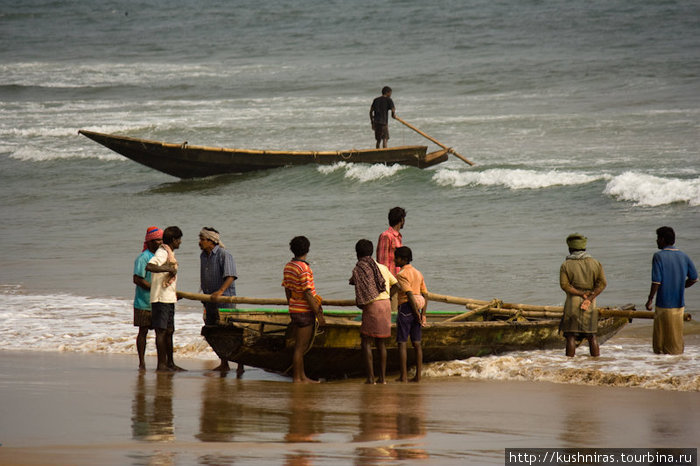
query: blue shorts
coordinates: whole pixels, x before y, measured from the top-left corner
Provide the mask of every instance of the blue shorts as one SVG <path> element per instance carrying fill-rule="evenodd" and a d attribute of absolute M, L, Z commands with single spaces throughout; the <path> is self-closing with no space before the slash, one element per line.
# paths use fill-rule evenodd
<path fill-rule="evenodd" d="M 155 302 L 151 304 L 151 312 L 152 316 L 151 321 L 151 328 L 166 330 L 174 330 L 174 319 L 175 303 L 169 303 Z"/>
<path fill-rule="evenodd" d="M 408 302 L 399 305 L 396 323 L 396 340 L 398 343 L 407 342 L 409 335 L 412 342 L 417 343 L 421 341 L 422 329 L 420 321 L 413 311 L 411 304 Z"/>

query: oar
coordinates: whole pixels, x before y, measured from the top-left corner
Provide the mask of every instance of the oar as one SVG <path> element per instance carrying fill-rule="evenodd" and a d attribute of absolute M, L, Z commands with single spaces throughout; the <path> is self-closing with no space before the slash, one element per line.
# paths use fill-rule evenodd
<path fill-rule="evenodd" d="M 395 119 L 424 137 L 441 147 L 465 162 L 470 165 L 470 166 L 475 164 L 458 153 L 453 149 L 448 147 L 443 144 L 420 130 L 414 126 L 408 123 L 395 115 Z"/>

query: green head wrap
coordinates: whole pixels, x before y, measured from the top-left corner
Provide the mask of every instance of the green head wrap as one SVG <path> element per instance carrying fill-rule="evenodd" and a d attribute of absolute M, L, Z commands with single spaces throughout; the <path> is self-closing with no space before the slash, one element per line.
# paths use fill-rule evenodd
<path fill-rule="evenodd" d="M 569 248 L 575 250 L 585 250 L 587 243 L 587 238 L 579 233 L 573 233 L 567 237 L 566 242 Z"/>

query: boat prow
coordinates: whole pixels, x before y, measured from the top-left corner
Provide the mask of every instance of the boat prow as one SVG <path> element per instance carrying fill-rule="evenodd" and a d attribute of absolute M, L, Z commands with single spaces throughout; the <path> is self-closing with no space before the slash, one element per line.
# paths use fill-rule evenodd
<path fill-rule="evenodd" d="M 242 173 L 294 165 L 316 164 L 325 165 L 341 162 L 376 164 L 397 164 L 421 168 L 425 168 L 447 161 L 449 149 L 427 153 L 427 146 L 401 146 L 382 149 L 354 149 L 342 151 L 293 151 L 234 149 L 191 145 L 187 143 L 170 143 L 82 130 L 79 133 L 112 150 L 136 162 L 175 177 L 187 179 L 232 173 Z"/>

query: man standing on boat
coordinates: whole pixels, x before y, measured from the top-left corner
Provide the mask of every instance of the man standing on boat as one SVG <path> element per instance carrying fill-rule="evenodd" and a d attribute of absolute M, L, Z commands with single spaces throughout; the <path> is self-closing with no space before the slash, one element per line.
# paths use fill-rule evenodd
<path fill-rule="evenodd" d="M 147 230 L 143 245 L 143 250 L 136 259 L 134 263 L 133 278 L 133 282 L 136 286 L 134 300 L 134 313 L 133 324 L 140 329 L 136 341 L 137 352 L 139 359 L 139 370 L 145 370 L 145 351 L 148 331 L 151 329 L 151 306 L 150 299 L 151 277 L 151 272 L 146 270 L 147 263 L 152 258 L 162 242 L 162 237 L 163 233 L 161 229 L 155 226 L 150 226 Z"/>
<path fill-rule="evenodd" d="M 388 125 L 388 114 L 391 110 L 392 118 L 396 118 L 395 108 L 392 98 L 391 100 L 392 90 L 390 87 L 386 86 L 382 89 L 382 95 L 374 99 L 369 112 L 372 128 L 375 132 L 376 148 L 379 149 L 381 143 L 383 148 L 387 148 L 389 136 Z"/>
<path fill-rule="evenodd" d="M 378 240 L 376 252 L 377 262 L 387 267 L 395 277 L 401 269 L 394 263 L 394 254 L 396 249 L 402 246 L 402 237 L 400 230 L 405 226 L 406 211 L 400 207 L 394 207 L 389 211 L 388 216 L 389 228 L 380 235 Z M 397 312 L 398 307 L 397 294 L 392 295 L 392 312 Z"/>
<path fill-rule="evenodd" d="M 146 270 L 152 273 L 152 279 L 150 293 L 150 297 L 152 312 L 152 325 L 156 332 L 156 346 L 158 359 L 157 372 L 179 371 L 183 369 L 175 365 L 173 355 L 174 313 L 177 300 L 176 289 L 178 267 L 174 252 L 181 245 L 183 233 L 179 227 L 173 226 L 166 228 L 163 232 L 162 244 L 146 266 Z"/>
<path fill-rule="evenodd" d="M 566 294 L 563 315 L 560 326 L 566 340 L 566 356 L 575 357 L 576 344 L 577 340 L 587 339 L 591 356 L 596 357 L 600 355 L 599 345 L 596 337 L 598 326 L 598 312 L 595 299 L 608 286 L 602 264 L 586 252 L 587 238 L 581 234 L 575 233 L 568 236 L 566 240 L 569 250 L 569 254 L 560 268 L 560 287 Z"/>
<path fill-rule="evenodd" d="M 646 308 L 651 311 L 654 297 L 656 294 L 656 305 L 653 329 L 653 352 L 659 354 L 682 354 L 684 350 L 683 329 L 683 316 L 685 308 L 684 291 L 698 281 L 698 274 L 695 266 L 689 256 L 675 247 L 675 232 L 671 227 L 665 226 L 656 230 L 658 251 L 654 254 L 652 264 L 652 282 Z"/>
<path fill-rule="evenodd" d="M 231 253 L 227 251 L 221 241 L 219 232 L 215 229 L 210 227 L 203 227 L 199 234 L 199 246 L 202 251 L 200 255 L 200 285 L 203 293 L 210 294 L 213 299 L 222 296 L 236 296 L 235 280 L 237 279 L 235 261 Z M 235 303 L 204 302 L 204 324 L 213 326 L 219 324 L 219 309 L 225 307 L 235 308 Z M 218 366 L 212 370 L 226 372 L 230 370 L 228 360 L 221 358 Z M 243 372 L 243 365 L 239 363 L 236 375 L 241 376 Z"/>

